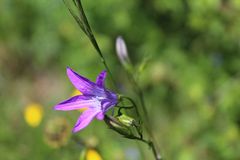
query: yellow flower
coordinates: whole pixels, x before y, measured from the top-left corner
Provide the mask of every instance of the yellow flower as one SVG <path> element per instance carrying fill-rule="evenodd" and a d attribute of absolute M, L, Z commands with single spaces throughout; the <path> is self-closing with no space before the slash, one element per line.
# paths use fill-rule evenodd
<path fill-rule="evenodd" d="M 43 115 L 43 108 L 40 104 L 34 103 L 30 103 L 32 104 L 27 105 L 24 111 L 24 117 L 27 124 L 32 127 L 36 127 L 41 123 Z"/>
<path fill-rule="evenodd" d="M 99 153 L 95 150 L 93 149 L 89 149 L 86 154 L 86 160 L 102 160 L 102 158 Z"/>

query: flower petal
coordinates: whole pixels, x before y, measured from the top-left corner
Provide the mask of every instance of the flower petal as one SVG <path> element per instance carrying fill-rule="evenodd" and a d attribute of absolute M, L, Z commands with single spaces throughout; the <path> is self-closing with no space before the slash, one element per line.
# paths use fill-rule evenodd
<path fill-rule="evenodd" d="M 91 96 L 77 95 L 79 96 L 75 96 L 71 98 L 60 103 L 53 108 L 56 110 L 65 110 L 63 111 L 72 110 L 83 108 L 86 107 L 92 107 L 98 105 L 99 102 L 97 101 Z"/>
<path fill-rule="evenodd" d="M 99 112 L 96 117 L 98 120 L 103 120 L 104 118 L 104 112 Z"/>
<path fill-rule="evenodd" d="M 98 76 L 96 82 L 96 84 L 100 87 L 104 88 L 105 87 L 105 83 L 104 85 L 107 74 L 107 72 L 106 71 L 102 71 Z"/>
<path fill-rule="evenodd" d="M 92 95 L 95 90 L 99 90 L 99 89 L 96 84 L 92 82 L 88 79 L 80 75 L 71 69 L 72 68 L 67 67 L 67 74 L 70 80 L 75 87 L 76 88 L 82 93 L 88 95 Z"/>
<path fill-rule="evenodd" d="M 73 131 L 74 133 L 79 131 L 86 127 L 93 119 L 99 112 L 98 110 L 93 109 L 89 109 L 85 111 L 80 115 L 80 116 L 73 129 Z"/>
<path fill-rule="evenodd" d="M 104 111 L 104 113 L 108 111 L 108 110 L 116 105 L 116 102 L 114 101 L 110 101 L 109 99 L 105 99 L 101 101 L 101 109 L 103 113 Z"/>

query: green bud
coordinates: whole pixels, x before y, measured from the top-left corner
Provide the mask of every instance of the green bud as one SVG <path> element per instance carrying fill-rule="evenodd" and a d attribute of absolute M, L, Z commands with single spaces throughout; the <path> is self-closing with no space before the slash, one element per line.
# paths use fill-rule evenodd
<path fill-rule="evenodd" d="M 135 121 L 134 119 L 124 114 L 121 115 L 117 117 L 116 117 L 119 122 L 123 124 L 123 125 L 128 127 L 133 126 L 133 125 Z"/>
<path fill-rule="evenodd" d="M 129 138 L 135 137 L 134 136 L 130 128 L 129 128 L 123 124 L 117 119 L 111 116 L 105 116 L 104 120 L 106 124 L 111 128 L 109 129 L 112 129 L 122 135 Z"/>

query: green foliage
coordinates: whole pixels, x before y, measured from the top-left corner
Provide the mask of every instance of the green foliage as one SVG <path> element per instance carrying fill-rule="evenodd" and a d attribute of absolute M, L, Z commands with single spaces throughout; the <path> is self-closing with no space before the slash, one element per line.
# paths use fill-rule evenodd
<path fill-rule="evenodd" d="M 137 0 L 133 1 L 113 0 L 103 0 L 99 1 L 85 0 L 82 3 L 93 32 L 115 78 L 124 94 L 132 94 L 128 79 L 115 53 L 115 38 L 119 35 L 123 36 L 128 46 L 129 56 L 134 65 L 139 66 L 139 72 L 137 76 L 144 91 L 148 109 L 164 159 L 189 160 L 194 159 L 231 160 L 240 159 L 240 101 L 240 79 L 239 75 L 240 61 L 240 0 L 171 0 Z M 1 0 L 0 5 L 0 88 L 1 115 L 0 128 L 0 159 L 14 160 L 30 159 L 79 159 L 81 152 L 84 148 L 71 140 L 64 146 L 54 150 L 44 142 L 44 129 L 50 119 L 55 116 L 62 116 L 67 117 L 69 124 L 73 125 L 79 113 L 74 112 L 64 113 L 52 111 L 53 105 L 71 95 L 73 89 L 65 74 L 65 66 L 70 66 L 80 73 L 92 79 L 104 68 L 98 55 L 87 38 L 79 28 L 64 4 L 61 0 L 38 0 L 34 1 L 24 0 Z M 131 151 L 138 146 L 132 141 L 123 139 L 100 122 L 95 122 L 75 136 L 85 141 L 89 145 L 98 148 L 104 159 L 134 159 L 135 152 Z M 44 106 L 44 114 L 42 123 L 36 128 L 31 128 L 25 123 L 23 115 L 24 107 L 31 102 L 38 102 Z M 143 144 L 145 157 L 151 157 L 151 152 Z M 135 158 L 140 156 L 144 153 L 137 152 Z M 132 156 L 125 156 L 130 152 Z"/>

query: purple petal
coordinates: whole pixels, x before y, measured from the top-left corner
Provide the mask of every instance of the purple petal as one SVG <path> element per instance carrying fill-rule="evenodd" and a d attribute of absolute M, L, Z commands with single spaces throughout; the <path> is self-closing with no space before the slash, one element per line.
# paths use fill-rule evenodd
<path fill-rule="evenodd" d="M 87 109 L 89 110 L 84 111 L 80 116 L 77 122 L 76 123 L 74 129 L 73 127 L 73 131 L 74 133 L 79 131 L 87 126 L 99 112 L 98 110 L 91 109 Z"/>
<path fill-rule="evenodd" d="M 91 96 L 77 95 L 79 96 L 75 96 L 71 98 L 60 103 L 53 108 L 56 110 L 62 110 L 66 111 L 69 110 L 73 110 L 82 108 L 87 107 L 93 107 L 97 105 L 98 105 L 95 99 Z"/>
<path fill-rule="evenodd" d="M 97 89 L 96 86 L 97 88 L 96 84 L 87 79 L 88 78 L 83 77 L 77 73 L 72 70 L 71 68 L 67 67 L 67 74 L 70 80 L 75 87 L 76 88 L 82 93 L 85 94 L 89 95 L 93 94 L 93 91 Z"/>
<path fill-rule="evenodd" d="M 104 112 L 101 112 L 97 114 L 96 118 L 99 120 L 103 120 L 104 118 Z"/>
<path fill-rule="evenodd" d="M 105 99 L 101 101 L 101 109 L 103 113 L 104 111 L 104 113 L 108 111 L 108 110 L 116 105 L 117 101 L 110 101 L 109 99 Z"/>
<path fill-rule="evenodd" d="M 104 85 L 107 74 L 107 72 L 106 71 L 102 71 L 98 76 L 96 82 L 96 84 L 100 87 L 104 88 L 105 87 L 105 83 Z"/>

